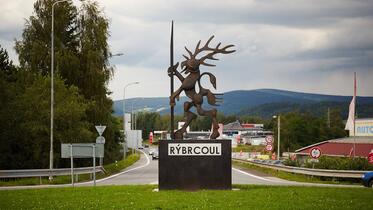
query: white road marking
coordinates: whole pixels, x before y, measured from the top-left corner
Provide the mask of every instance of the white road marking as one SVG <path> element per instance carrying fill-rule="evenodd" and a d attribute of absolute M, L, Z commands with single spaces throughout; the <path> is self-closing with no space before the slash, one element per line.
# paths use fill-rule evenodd
<path fill-rule="evenodd" d="M 150 185 L 154 185 L 158 184 L 158 181 L 154 181 L 149 183 Z"/>
<path fill-rule="evenodd" d="M 53 188 L 64 187 L 68 187 L 72 186 L 70 182 L 66 184 L 47 185 L 42 185 L 24 186 L 10 186 L 0 187 L 0 190 L 22 189 L 37 188 Z M 148 166 L 150 164 L 150 160 L 147 154 L 141 150 L 137 150 L 144 154 L 147 160 L 146 164 L 140 166 L 124 171 L 117 174 L 112 175 L 112 176 L 97 180 L 96 179 L 96 183 L 104 181 L 118 176 L 129 172 L 135 170 Z M 93 184 L 93 181 L 87 181 L 89 182 L 74 183 L 75 186 L 87 184 Z"/>
<path fill-rule="evenodd" d="M 109 179 L 111 179 L 123 174 L 139 169 L 143 168 L 149 165 L 150 164 L 150 160 L 147 154 L 141 150 L 137 150 L 143 153 L 145 155 L 147 162 L 143 165 L 130 169 L 124 171 L 113 175 L 102 179 L 96 180 L 96 183 L 108 180 Z M 89 182 L 76 183 L 76 185 L 88 184 L 92 184 L 94 182 L 92 181 L 87 181 Z"/>
<path fill-rule="evenodd" d="M 232 170 L 234 170 L 243 174 L 248 175 L 246 176 L 251 176 L 251 177 L 265 181 L 272 182 L 276 182 L 278 181 L 268 179 L 254 175 L 238 169 L 232 167 Z"/>

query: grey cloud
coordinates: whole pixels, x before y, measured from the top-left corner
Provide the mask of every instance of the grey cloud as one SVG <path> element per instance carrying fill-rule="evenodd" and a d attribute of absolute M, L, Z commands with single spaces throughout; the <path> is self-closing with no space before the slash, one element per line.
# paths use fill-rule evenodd
<path fill-rule="evenodd" d="M 169 64 L 169 48 L 170 20 L 175 19 L 175 61 L 181 61 L 185 46 L 192 49 L 200 38 L 203 42 L 212 34 L 216 35 L 215 43 L 220 41 L 224 44 L 235 44 L 237 52 L 231 55 L 221 55 L 216 68 L 203 67 L 202 71 L 210 71 L 216 74 L 218 81 L 218 91 L 222 92 L 235 89 L 276 88 L 313 92 L 320 92 L 327 90 L 329 94 L 333 93 L 342 94 L 350 88 L 343 85 L 356 70 L 366 83 L 373 79 L 372 69 L 373 65 L 373 1 L 321 0 L 299 0 L 295 1 L 285 0 L 276 1 L 268 0 L 260 0 L 256 1 L 242 0 L 227 1 L 223 0 L 190 0 L 186 1 L 178 0 L 125 0 L 100 0 L 99 4 L 103 7 L 105 13 L 111 21 L 110 29 L 111 35 L 109 42 L 112 53 L 123 52 L 124 56 L 112 58 L 110 62 L 117 67 L 117 75 L 109 85 L 114 91 L 121 91 L 124 82 L 135 80 L 141 73 L 147 74 L 141 84 L 156 84 L 159 90 L 151 92 L 139 88 L 136 93 L 139 97 L 157 94 L 164 96 L 168 94 L 168 84 L 168 78 L 165 72 Z M 14 37 L 20 37 L 22 28 L 19 24 L 6 24 L 0 21 L 0 42 L 6 42 L 6 48 L 15 56 L 12 44 Z M 373 95 L 373 89 L 365 87 L 362 93 Z M 28 13 L 24 11 L 23 18 L 30 17 L 32 10 L 31 6 Z M 16 10 L 22 4 L 18 2 L 9 8 Z M 18 13 L 15 23 L 24 21 Z M 115 93 L 116 97 L 122 94 Z"/>
<path fill-rule="evenodd" d="M 318 27 L 332 24 L 338 21 L 342 18 L 369 17 L 373 17 L 373 4 L 369 1 L 325 1 L 321 0 L 317 1 L 300 0 L 296 1 L 230 1 L 219 1 L 207 0 L 202 3 L 201 1 L 174 1 L 165 3 L 165 1 L 156 1 L 153 3 L 149 1 L 145 1 L 152 9 L 144 11 L 145 5 L 141 5 L 137 7 L 131 4 L 119 12 L 119 8 L 112 10 L 115 12 L 125 13 L 129 16 L 150 21 L 168 21 L 171 19 L 176 19 L 181 22 L 194 22 L 197 20 L 201 22 L 225 24 L 234 23 L 252 23 L 259 24 L 280 25 L 301 27 Z"/>

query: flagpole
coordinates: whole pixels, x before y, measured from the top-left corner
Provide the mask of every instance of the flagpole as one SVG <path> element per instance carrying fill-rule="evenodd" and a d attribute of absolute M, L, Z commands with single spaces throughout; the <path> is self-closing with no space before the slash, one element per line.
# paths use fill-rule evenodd
<path fill-rule="evenodd" d="M 357 87 L 356 82 L 356 72 L 354 72 L 354 107 L 355 105 L 354 110 L 353 126 L 353 137 L 354 143 L 353 145 L 354 157 L 355 159 L 356 151 L 356 140 L 355 129 L 355 125 L 356 109 L 356 91 Z"/>

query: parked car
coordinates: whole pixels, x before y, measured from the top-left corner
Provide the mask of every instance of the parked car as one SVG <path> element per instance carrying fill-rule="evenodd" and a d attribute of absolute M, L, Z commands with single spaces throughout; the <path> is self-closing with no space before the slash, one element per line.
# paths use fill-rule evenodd
<path fill-rule="evenodd" d="M 369 172 L 365 173 L 362 177 L 363 185 L 367 187 L 373 187 L 373 172 Z"/>

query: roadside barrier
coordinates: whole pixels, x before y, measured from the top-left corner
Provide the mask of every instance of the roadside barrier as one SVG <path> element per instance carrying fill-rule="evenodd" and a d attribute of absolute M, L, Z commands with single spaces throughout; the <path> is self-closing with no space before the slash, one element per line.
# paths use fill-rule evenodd
<path fill-rule="evenodd" d="M 54 176 L 71 175 L 71 168 L 57 168 L 52 170 L 48 169 L 31 169 L 11 170 L 0 170 L 0 178 L 14 178 L 35 177 L 45 177 Z M 83 167 L 79 168 L 74 168 L 74 174 L 89 174 L 94 172 L 92 167 Z M 100 172 L 104 172 L 104 171 L 103 167 L 97 165 L 96 169 L 96 173 Z"/>
<path fill-rule="evenodd" d="M 343 178 L 361 178 L 363 174 L 369 172 L 367 171 L 345 170 L 339 170 L 319 169 L 315 169 L 299 167 L 286 166 L 284 165 L 261 162 L 250 160 L 243 159 L 238 156 L 240 155 L 237 155 L 233 154 L 232 158 L 233 160 L 245 163 L 249 163 L 256 166 L 282 171 L 298 174 L 308 175 L 313 176 L 330 177 Z"/>

